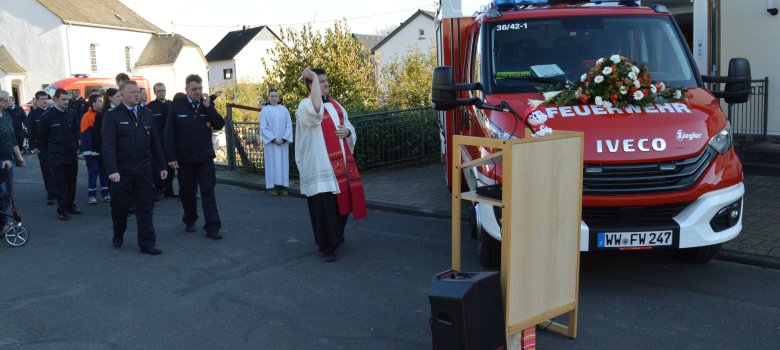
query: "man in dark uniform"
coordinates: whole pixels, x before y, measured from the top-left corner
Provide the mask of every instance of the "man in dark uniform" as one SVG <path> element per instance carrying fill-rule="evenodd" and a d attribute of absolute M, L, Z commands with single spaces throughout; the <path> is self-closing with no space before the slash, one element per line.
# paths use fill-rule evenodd
<path fill-rule="evenodd" d="M 75 196 L 78 164 L 77 160 L 78 142 L 80 135 L 80 125 L 76 124 L 77 119 L 74 111 L 67 107 L 70 97 L 67 91 L 63 89 L 57 89 L 54 96 L 55 106 L 44 114 L 38 131 L 39 141 L 39 148 L 44 148 L 48 155 L 49 167 L 53 181 L 53 187 L 57 196 L 58 207 L 57 211 L 58 217 L 62 220 L 70 220 L 69 214 L 79 215 L 83 213 L 75 207 Z"/>
<path fill-rule="evenodd" d="M 153 89 L 156 99 L 148 104 L 147 108 L 152 111 L 153 116 L 160 135 L 165 135 L 166 120 L 171 102 L 172 101 L 166 99 L 166 88 L 164 84 L 159 82 L 153 85 Z M 164 181 L 155 177 L 155 187 L 158 201 L 163 196 L 173 198 L 179 197 L 173 190 L 173 180 L 175 172 L 175 169 L 166 166 L 168 171 L 168 176 Z"/>
<path fill-rule="evenodd" d="M 167 174 L 162 147 L 155 122 L 149 110 L 138 106 L 140 99 L 140 92 L 137 83 L 133 81 L 125 81 L 120 87 L 122 103 L 106 112 L 103 118 L 102 131 L 102 152 L 109 179 L 114 184 L 110 187 L 113 228 L 113 246 L 117 248 L 121 247 L 127 226 L 128 209 L 132 200 L 135 210 L 137 226 L 137 239 L 141 252 L 153 255 L 161 255 L 161 250 L 156 248 L 156 238 L 152 218 L 155 195 L 152 178 L 158 176 L 165 180 Z M 154 169 L 164 169 L 157 173 Z"/>
<path fill-rule="evenodd" d="M 179 174 L 180 195 L 184 211 L 183 220 L 187 232 L 195 232 L 195 223 L 198 217 L 197 211 L 196 190 L 200 189 L 203 213 L 205 220 L 204 229 L 210 239 L 222 239 L 219 231 L 221 227 L 215 196 L 215 186 L 216 180 L 214 164 L 215 153 L 213 147 L 212 136 L 213 130 L 219 130 L 224 127 L 225 121 L 212 104 L 208 95 L 202 92 L 202 78 L 192 73 L 185 80 L 186 98 L 178 99 L 171 104 L 166 122 L 164 145 L 169 166 L 177 170 Z"/>
<path fill-rule="evenodd" d="M 23 126 L 26 122 L 27 117 L 24 111 L 21 107 L 17 106 L 14 98 L 11 94 L 8 99 L 10 104 L 7 109 L 7 111 L 12 117 L 14 131 L 20 152 L 24 153 L 25 150 L 24 145 L 24 140 L 25 138 Z"/>
<path fill-rule="evenodd" d="M 87 102 L 82 98 L 80 89 L 72 89 L 71 92 L 71 100 L 67 106 L 74 110 L 76 117 L 77 124 L 80 126 L 81 119 L 83 115 L 87 110 L 89 106 Z"/>
<path fill-rule="evenodd" d="M 29 112 L 27 120 L 28 138 L 28 147 L 31 154 L 38 154 L 39 163 L 43 180 L 47 195 L 47 204 L 50 205 L 55 203 L 57 197 L 52 183 L 53 181 L 48 162 L 48 155 L 46 151 L 46 147 L 40 147 L 40 141 L 38 137 L 38 131 L 40 128 L 43 114 L 47 111 L 47 103 L 50 97 L 45 91 L 38 91 L 35 95 L 32 108 Z"/>

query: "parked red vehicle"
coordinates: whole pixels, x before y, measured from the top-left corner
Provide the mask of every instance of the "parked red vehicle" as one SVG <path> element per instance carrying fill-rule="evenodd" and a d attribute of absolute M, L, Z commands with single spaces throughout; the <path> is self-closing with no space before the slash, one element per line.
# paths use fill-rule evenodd
<path fill-rule="evenodd" d="M 104 93 L 106 89 L 113 87 L 117 88 L 115 78 L 81 77 L 74 77 L 56 81 L 43 90 L 51 96 L 53 96 L 56 89 L 61 88 L 70 91 L 75 90 L 79 90 L 82 97 L 87 98 L 90 91 L 94 89 Z M 137 82 L 140 88 L 144 88 L 146 89 L 148 101 L 153 101 L 152 92 L 148 82 L 144 77 L 131 77 L 130 79 Z"/>
<path fill-rule="evenodd" d="M 450 185 L 451 156 L 449 146 L 453 134 L 505 139 L 523 137 L 526 129 L 523 119 L 531 101 L 545 99 L 538 89 L 555 85 L 574 86 L 575 82 L 600 83 L 599 79 L 618 77 L 617 72 L 594 71 L 594 67 L 605 67 L 604 59 L 625 57 L 632 67 L 647 67 L 647 76 L 630 78 L 626 85 L 652 77 L 641 84 L 653 89 L 642 94 L 656 98 L 643 107 L 632 105 L 618 107 L 611 102 L 624 97 L 607 95 L 605 102 L 592 96 L 578 96 L 579 102 L 563 103 L 550 98 L 538 108 L 547 118 L 546 125 L 553 129 L 584 131 L 583 200 L 580 251 L 656 249 L 675 249 L 691 261 L 706 261 L 715 257 L 723 243 L 736 237 L 742 229 L 742 199 L 744 192 L 742 166 L 732 147 L 731 127 L 720 106 L 719 97 L 729 103 L 746 102 L 749 94 L 749 63 L 742 58 L 730 61 L 729 78 L 700 76 L 682 34 L 673 17 L 664 6 L 642 7 L 635 1 L 604 2 L 554 1 L 495 0 L 490 10 L 476 17 L 440 18 L 437 22 L 437 50 L 440 67 L 435 69 L 433 79 L 433 102 L 440 115 L 443 159 L 446 163 Z M 501 231 L 501 209 L 479 203 L 471 209 L 470 222 L 480 261 L 489 266 L 499 263 Z M 501 183 L 501 164 L 470 168 L 462 175 L 471 189 Z M 460 150 L 465 161 L 491 153 L 490 149 L 467 148 Z M 662 99 L 661 89 L 680 87 L 679 99 Z M 708 91 L 703 82 L 727 82 L 724 91 Z"/>

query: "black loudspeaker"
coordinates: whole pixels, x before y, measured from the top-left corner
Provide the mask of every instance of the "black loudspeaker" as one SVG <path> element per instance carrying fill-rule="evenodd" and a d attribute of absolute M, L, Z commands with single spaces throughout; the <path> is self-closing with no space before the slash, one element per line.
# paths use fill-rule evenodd
<path fill-rule="evenodd" d="M 429 293 L 429 299 L 431 306 L 431 326 L 433 350 L 494 350 L 506 348 L 505 338 L 504 312 L 499 272 L 489 272 L 462 273 L 451 270 L 434 275 Z"/>

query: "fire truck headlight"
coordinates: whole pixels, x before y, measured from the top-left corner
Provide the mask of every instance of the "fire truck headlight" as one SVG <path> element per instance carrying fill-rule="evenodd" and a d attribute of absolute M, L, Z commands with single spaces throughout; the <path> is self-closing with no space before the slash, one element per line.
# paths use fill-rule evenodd
<path fill-rule="evenodd" d="M 723 129 L 709 140 L 708 144 L 721 155 L 727 153 L 730 149 L 733 143 L 733 138 L 730 123 L 727 123 L 726 127 Z"/>

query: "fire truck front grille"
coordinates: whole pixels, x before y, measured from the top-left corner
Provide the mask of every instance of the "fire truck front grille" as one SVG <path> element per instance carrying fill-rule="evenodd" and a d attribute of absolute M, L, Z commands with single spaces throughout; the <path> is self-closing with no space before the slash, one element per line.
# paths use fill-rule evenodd
<path fill-rule="evenodd" d="M 672 204 L 638 207 L 583 207 L 582 212 L 582 220 L 591 225 L 602 223 L 657 223 L 666 220 L 670 220 L 686 208 L 691 203 L 674 203 Z"/>
<path fill-rule="evenodd" d="M 622 165 L 618 164 L 586 164 L 583 179 L 583 193 L 595 195 L 614 195 L 668 192 L 685 190 L 693 186 L 704 172 L 715 157 L 716 153 L 712 148 L 706 146 L 704 151 L 694 157 L 666 162 L 631 164 Z"/>

